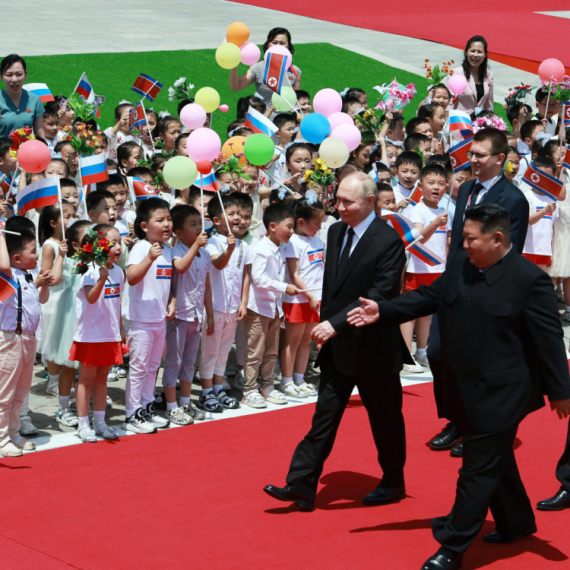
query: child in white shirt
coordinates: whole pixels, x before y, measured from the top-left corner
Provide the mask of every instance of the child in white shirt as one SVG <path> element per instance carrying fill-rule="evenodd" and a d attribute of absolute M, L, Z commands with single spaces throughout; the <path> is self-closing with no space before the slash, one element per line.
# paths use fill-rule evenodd
<path fill-rule="evenodd" d="M 394 189 L 395 198 L 398 208 L 398 212 L 409 219 L 412 204 L 411 197 L 415 189 L 420 176 L 422 165 L 422 161 L 419 155 L 414 152 L 404 152 L 397 157 L 396 162 L 396 167 L 398 182 Z"/>

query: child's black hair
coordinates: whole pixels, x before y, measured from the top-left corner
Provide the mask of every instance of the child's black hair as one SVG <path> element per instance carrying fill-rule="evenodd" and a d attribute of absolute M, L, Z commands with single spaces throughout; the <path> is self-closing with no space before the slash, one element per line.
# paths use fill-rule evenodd
<path fill-rule="evenodd" d="M 123 113 L 123 109 L 127 107 L 133 107 L 132 103 L 125 102 L 120 104 L 116 106 L 114 111 L 115 121 L 118 122 L 121 118 Z"/>
<path fill-rule="evenodd" d="M 0 137 L 0 159 L 4 159 L 5 155 L 9 152 L 13 143 L 13 141 L 8 137 Z"/>
<path fill-rule="evenodd" d="M 433 119 L 439 106 L 440 107 L 445 110 L 441 104 L 437 102 L 432 102 L 424 105 L 419 109 L 417 114 L 418 118 L 422 118 Z"/>
<path fill-rule="evenodd" d="M 72 146 L 70 141 L 68 140 L 63 140 L 61 141 L 60 141 L 55 145 L 54 150 L 55 153 L 61 153 L 62 149 L 67 146 Z"/>
<path fill-rule="evenodd" d="M 233 206 L 238 206 L 239 208 L 239 203 L 234 194 L 227 194 L 222 196 L 222 201 L 221 205 L 219 199 L 211 199 L 208 203 L 207 207 L 208 215 L 211 221 L 214 222 L 214 218 L 222 219 L 223 215 L 222 208 L 222 203 L 224 211 Z"/>
<path fill-rule="evenodd" d="M 406 125 L 406 136 L 410 136 L 416 132 L 417 127 L 421 124 L 427 124 L 431 126 L 428 119 L 424 117 L 415 117 L 410 119 Z"/>
<path fill-rule="evenodd" d="M 175 122 L 181 125 L 181 123 L 179 119 L 175 117 L 171 116 L 165 116 L 158 121 L 156 126 L 152 134 L 152 135 L 155 140 L 159 138 L 161 134 L 164 134 L 168 127 L 170 123 Z"/>
<path fill-rule="evenodd" d="M 309 92 L 299 89 L 300 90 L 296 90 L 297 100 L 305 98 L 311 99 Z"/>
<path fill-rule="evenodd" d="M 76 189 L 77 191 L 77 186 L 74 180 L 66 177 L 59 180 L 61 189 L 71 187 Z"/>
<path fill-rule="evenodd" d="M 89 193 L 86 198 L 86 204 L 87 212 L 97 209 L 97 208 L 101 202 L 107 199 L 111 199 L 115 202 L 115 197 L 110 191 L 106 190 L 98 190 Z"/>
<path fill-rule="evenodd" d="M 324 212 L 325 210 L 324 205 L 318 200 L 310 205 L 306 198 L 294 200 L 292 203 L 288 204 L 288 207 L 291 207 L 295 215 L 295 225 L 297 225 L 298 220 L 302 219 L 308 222 L 316 216 L 320 212 Z"/>
<path fill-rule="evenodd" d="M 450 177 L 453 173 L 453 169 L 451 163 L 447 154 L 440 155 L 434 154 L 427 159 L 425 166 L 437 165 L 441 166 L 445 170 L 448 177 Z"/>
<path fill-rule="evenodd" d="M 22 252 L 25 247 L 31 242 L 36 240 L 36 236 L 34 232 L 29 229 L 22 228 L 18 230 L 21 235 L 6 234 L 6 242 L 9 255 L 11 256 Z"/>
<path fill-rule="evenodd" d="M 555 161 L 551 158 L 547 156 L 538 156 L 533 159 L 533 163 L 536 168 L 543 171 L 546 167 L 552 169 L 552 172 L 555 173 L 557 168 Z"/>
<path fill-rule="evenodd" d="M 362 103 L 356 98 L 351 97 L 349 98 L 345 97 L 343 101 L 342 108 L 342 112 L 347 113 L 350 107 L 354 105 L 354 106 L 359 105 L 357 106 L 362 107 Z"/>
<path fill-rule="evenodd" d="M 116 229 L 113 225 L 106 223 L 103 223 L 93 226 L 93 230 L 96 232 L 101 232 L 102 236 L 99 237 L 104 237 L 108 232 L 114 229 Z M 85 235 L 82 240 L 81 246 L 85 245 L 86 241 L 85 242 L 86 235 Z"/>
<path fill-rule="evenodd" d="M 445 168 L 440 164 L 430 164 L 422 168 L 420 175 L 420 180 L 423 181 L 425 177 L 431 174 L 439 175 L 444 177 L 447 182 L 447 174 Z"/>
<path fill-rule="evenodd" d="M 510 145 L 507 154 L 507 155 L 511 153 L 516 153 L 520 158 L 520 154 L 518 148 L 511 146 Z M 548 156 L 548 154 L 545 155 Z"/>
<path fill-rule="evenodd" d="M 48 107 L 46 104 L 45 110 L 42 116 L 43 120 L 49 118 L 54 119 L 54 118 L 59 120 L 57 110 L 52 107 Z"/>
<path fill-rule="evenodd" d="M 133 141 L 128 141 L 123 143 L 117 147 L 117 152 L 116 156 L 118 165 L 121 170 L 126 170 L 122 163 L 123 159 L 128 161 L 133 151 L 137 148 L 141 148 L 140 145 Z"/>
<path fill-rule="evenodd" d="M 115 171 L 116 174 L 118 167 L 118 165 L 116 161 L 109 158 L 107 158 L 106 161 L 106 165 L 109 172 Z"/>
<path fill-rule="evenodd" d="M 194 207 L 189 205 L 181 204 L 171 209 L 171 214 L 173 226 L 173 231 L 181 230 L 187 218 L 194 216 L 200 217 L 200 212 Z"/>
<path fill-rule="evenodd" d="M 246 193 L 241 192 L 233 193 L 233 195 L 238 202 L 239 209 L 253 209 L 253 201 L 251 197 Z"/>
<path fill-rule="evenodd" d="M 430 88 L 429 90 L 430 94 L 431 92 L 435 93 L 435 90 L 438 89 L 445 89 L 447 92 L 450 99 L 452 98 L 451 93 L 449 89 L 445 84 L 441 83 L 438 84 Z"/>
<path fill-rule="evenodd" d="M 53 205 L 45 206 L 40 213 L 38 225 L 38 234 L 40 247 L 41 245 L 42 247 L 46 240 L 52 236 L 54 232 L 54 227 L 51 226 L 51 221 L 56 222 L 61 216 L 60 204 Z M 66 200 L 62 200 L 62 205 L 72 205 Z"/>
<path fill-rule="evenodd" d="M 301 150 L 303 149 L 308 151 L 312 157 L 312 150 L 310 146 L 306 143 L 294 143 L 287 147 L 285 157 L 287 163 L 288 163 L 296 150 Z"/>
<path fill-rule="evenodd" d="M 367 94 L 362 89 L 358 88 L 351 88 L 345 93 L 344 98 L 345 100 L 352 99 L 354 99 L 359 100 L 359 96 Z"/>
<path fill-rule="evenodd" d="M 96 184 L 96 192 L 102 191 L 106 191 L 110 186 L 117 185 L 122 185 L 126 188 L 128 187 L 126 177 L 121 174 L 110 174 L 108 180 L 101 182 Z"/>
<path fill-rule="evenodd" d="M 271 223 L 278 224 L 287 219 L 290 218 L 296 219 L 295 213 L 293 209 L 288 205 L 278 203 L 268 205 L 263 215 L 263 223 L 268 231 Z"/>
<path fill-rule="evenodd" d="M 68 244 L 68 248 L 67 257 L 71 257 L 77 252 L 73 246 L 73 242 L 78 242 L 79 235 L 83 229 L 91 228 L 94 224 L 89 220 L 79 220 L 74 223 L 66 229 L 65 238 Z"/>
<path fill-rule="evenodd" d="M 527 111 L 532 114 L 532 109 L 529 105 L 522 102 L 518 102 L 508 107 L 507 112 L 507 118 L 512 127 L 513 126 L 513 122 L 518 119 L 520 110 L 522 107 L 526 107 Z"/>
<path fill-rule="evenodd" d="M 141 201 L 137 208 L 137 213 L 134 225 L 134 230 L 135 234 L 139 240 L 146 239 L 146 232 L 141 228 L 141 224 L 144 222 L 148 224 L 154 212 L 158 210 L 165 210 L 169 212 L 169 203 L 162 199 L 157 197 L 156 198 L 152 197 Z"/>
<path fill-rule="evenodd" d="M 182 133 L 176 137 L 174 144 L 174 148 L 177 155 L 179 154 L 178 147 L 181 141 L 185 140 L 189 137 L 189 133 Z"/>
<path fill-rule="evenodd" d="M 420 156 L 415 152 L 403 152 L 396 158 L 395 168 L 398 169 L 400 165 L 408 164 L 415 166 L 420 170 L 422 169 L 422 160 Z"/>
<path fill-rule="evenodd" d="M 276 116 L 273 120 L 274 125 L 280 130 L 285 124 L 292 122 L 296 124 L 297 120 L 296 116 L 290 113 L 281 113 Z"/>
<path fill-rule="evenodd" d="M 245 137 L 254 134 L 253 130 L 247 127 L 243 126 L 234 130 L 232 137 L 239 136 Z"/>
<path fill-rule="evenodd" d="M 131 177 L 135 177 L 142 178 L 142 176 L 149 176 L 153 178 L 154 180 L 154 175 L 152 171 L 152 170 L 147 167 L 142 166 L 138 166 L 131 169 L 127 172 L 127 176 Z"/>
<path fill-rule="evenodd" d="M 61 158 L 53 158 L 50 160 L 50 164 L 54 162 L 60 163 L 60 164 L 64 165 L 65 171 L 65 178 L 68 178 L 70 173 L 69 166 L 65 160 Z"/>
<path fill-rule="evenodd" d="M 538 154 L 540 156 L 548 157 L 554 160 L 554 157 L 557 153 L 560 147 L 559 141 L 555 139 L 549 140 L 542 146 L 542 141 L 539 141 L 540 147 Z"/>
<path fill-rule="evenodd" d="M 398 112 L 394 112 L 391 120 L 389 124 L 389 130 L 394 130 L 397 126 L 399 122 L 404 120 L 404 119 L 402 114 Z"/>
<path fill-rule="evenodd" d="M 185 99 L 179 102 L 177 106 L 177 115 L 180 116 L 182 109 L 189 104 L 194 103 L 194 98 L 189 98 L 191 99 Z M 149 112 L 147 109 L 147 113 Z"/>
<path fill-rule="evenodd" d="M 188 199 L 190 206 L 197 202 L 196 201 L 201 199 L 201 192 L 199 187 L 192 185 L 190 188 Z M 203 191 L 204 197 L 209 197 L 213 198 L 216 194 L 216 192 Z"/>
<path fill-rule="evenodd" d="M 428 136 L 420 133 L 415 133 L 405 138 L 404 145 L 404 151 L 409 152 L 414 151 L 420 147 L 420 143 L 430 143 L 430 140 Z"/>
<path fill-rule="evenodd" d="M 543 91 L 544 90 L 540 87 L 536 89 L 535 96 L 535 100 L 537 103 L 541 103 L 546 100 L 548 96 L 547 92 Z"/>
<path fill-rule="evenodd" d="M 247 114 L 249 107 L 251 107 L 263 114 L 266 112 L 266 106 L 262 99 L 254 95 L 250 95 L 243 97 L 239 98 L 237 105 L 237 121 L 242 122 L 245 118 Z"/>
<path fill-rule="evenodd" d="M 391 174 L 389 166 L 388 167 L 385 163 L 378 161 L 375 163 L 376 167 L 376 171 L 379 172 L 385 172 Z"/>
<path fill-rule="evenodd" d="M 377 200 L 382 192 L 392 192 L 393 194 L 394 190 L 393 187 L 389 184 L 381 182 L 377 182 L 379 183 L 376 183 L 378 193 Z"/>
<path fill-rule="evenodd" d="M 523 124 L 520 129 L 520 137 L 523 141 L 527 138 L 531 138 L 534 132 L 537 127 L 542 127 L 542 121 L 535 119 L 531 119 Z"/>

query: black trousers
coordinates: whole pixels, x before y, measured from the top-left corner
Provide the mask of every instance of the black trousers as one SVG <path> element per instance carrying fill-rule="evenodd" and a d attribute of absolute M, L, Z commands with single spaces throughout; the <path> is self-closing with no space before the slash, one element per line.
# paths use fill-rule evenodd
<path fill-rule="evenodd" d="M 556 477 L 560 482 L 562 486 L 566 491 L 570 492 L 570 420 L 569 422 L 567 439 L 564 451 L 557 465 L 556 470 Z"/>
<path fill-rule="evenodd" d="M 402 390 L 399 375 L 349 376 L 328 369 L 322 371 L 319 393 L 311 429 L 295 450 L 287 477 L 287 483 L 300 487 L 314 495 L 326 460 L 331 452 L 343 414 L 353 389 L 357 386 L 363 403 L 367 411 L 373 436 L 378 452 L 378 460 L 383 472 L 382 484 L 389 488 L 399 487 L 404 481 L 403 472 L 406 456 L 405 426 L 402 411 Z"/>
<path fill-rule="evenodd" d="M 511 538 L 533 523 L 535 519 L 532 507 L 519 474 L 514 454 L 513 446 L 518 426 L 507 431 L 494 433 L 464 433 L 463 465 L 459 471 L 455 501 L 450 515 L 432 519 L 432 528 L 435 539 L 443 546 L 455 552 L 464 552 L 476 537 L 482 526 L 489 507 L 496 524 L 496 529 L 503 538 Z"/>

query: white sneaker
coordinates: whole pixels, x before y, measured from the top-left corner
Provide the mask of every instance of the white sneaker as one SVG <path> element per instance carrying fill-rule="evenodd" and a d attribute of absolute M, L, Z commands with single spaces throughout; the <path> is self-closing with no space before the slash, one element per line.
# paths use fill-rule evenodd
<path fill-rule="evenodd" d="M 250 407 L 258 409 L 267 407 L 266 401 L 260 393 L 255 391 L 244 394 L 242 402 Z"/>
<path fill-rule="evenodd" d="M 105 423 L 103 423 L 95 426 L 95 433 L 101 436 L 105 439 L 117 439 L 119 436 L 118 432 L 116 431 L 114 427 L 110 427 Z"/>
<path fill-rule="evenodd" d="M 126 420 L 122 425 L 122 429 L 125 431 L 135 433 L 143 433 L 147 434 L 156 433 L 157 429 L 154 424 L 146 421 L 143 413 L 142 408 L 138 408 L 134 414 L 128 418 Z"/>
<path fill-rule="evenodd" d="M 153 403 L 151 401 L 143 412 L 146 421 L 151 423 L 157 428 L 165 428 L 169 426 L 169 420 L 157 414 Z"/>
<path fill-rule="evenodd" d="M 285 394 L 281 393 L 280 391 L 273 389 L 268 395 L 266 399 L 269 402 L 278 405 L 283 405 L 288 403 Z"/>
<path fill-rule="evenodd" d="M 59 395 L 59 387 L 58 382 L 52 383 L 51 384 L 49 380 L 45 391 L 47 395 L 52 396 L 58 397 Z"/>
<path fill-rule="evenodd" d="M 74 427 L 78 426 L 78 418 L 76 414 L 67 409 L 63 409 L 65 410 L 60 410 L 55 414 L 55 418 L 58 423 L 63 426 L 68 427 Z"/>
<path fill-rule="evenodd" d="M 415 361 L 412 357 L 413 361 L 414 360 L 414 364 L 404 364 L 403 368 L 404 372 L 417 374 L 422 373 L 423 373 L 424 370 L 422 366 Z"/>
<path fill-rule="evenodd" d="M 12 442 L 16 447 L 24 451 L 31 451 L 36 449 L 36 446 L 34 442 L 27 440 L 21 436 L 17 436 Z"/>
<path fill-rule="evenodd" d="M 239 369 L 236 373 L 234 380 L 234 388 L 237 389 L 243 389 L 244 385 L 244 377 L 243 370 Z"/>
<path fill-rule="evenodd" d="M 424 367 L 429 368 L 429 363 L 427 355 L 426 351 L 425 353 L 419 354 L 416 352 L 413 357 L 415 361 L 419 364 Z"/>
<path fill-rule="evenodd" d="M 108 382 L 115 382 L 118 380 L 118 376 L 116 372 L 111 368 L 108 374 L 107 379 Z"/>
<path fill-rule="evenodd" d="M 292 381 L 288 381 L 285 385 L 281 384 L 279 387 L 280 392 L 282 392 L 286 396 L 296 398 L 304 398 L 308 397 L 308 393 L 300 390 L 296 387 Z"/>
<path fill-rule="evenodd" d="M 567 322 L 570 322 L 570 311 L 565 311 L 563 316 L 562 319 Z"/>
<path fill-rule="evenodd" d="M 78 431 L 79 437 L 80 437 L 82 442 L 86 442 L 93 443 L 97 442 L 98 440 L 96 436 L 95 431 L 88 426 L 84 426 Z"/>
<path fill-rule="evenodd" d="M 171 423 L 178 425 L 189 425 L 194 422 L 193 418 L 185 413 L 183 409 L 179 407 L 170 411 L 168 415 Z"/>

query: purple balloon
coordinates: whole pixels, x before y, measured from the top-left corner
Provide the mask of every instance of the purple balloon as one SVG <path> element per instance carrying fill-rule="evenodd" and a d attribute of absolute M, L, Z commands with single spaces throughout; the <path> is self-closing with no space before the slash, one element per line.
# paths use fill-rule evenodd
<path fill-rule="evenodd" d="M 342 124 L 332 130 L 331 136 L 336 137 L 344 141 L 347 145 L 350 152 L 354 151 L 361 143 L 362 138 L 360 130 L 354 125 Z"/>
<path fill-rule="evenodd" d="M 354 121 L 352 117 L 346 113 L 340 112 L 332 113 L 328 118 L 331 125 L 331 129 L 335 130 L 334 129 L 341 124 L 354 125 Z"/>
<path fill-rule="evenodd" d="M 196 103 L 191 103 L 185 106 L 184 106 L 180 114 L 180 120 L 185 127 L 191 129 L 196 129 L 202 127 L 206 121 L 207 117 L 206 112 L 202 106 Z"/>
<path fill-rule="evenodd" d="M 211 129 L 207 128 L 198 128 L 191 133 L 187 140 L 187 146 L 188 156 L 195 162 L 206 161 L 210 162 L 217 158 L 221 150 L 221 140 L 217 133 Z"/>

